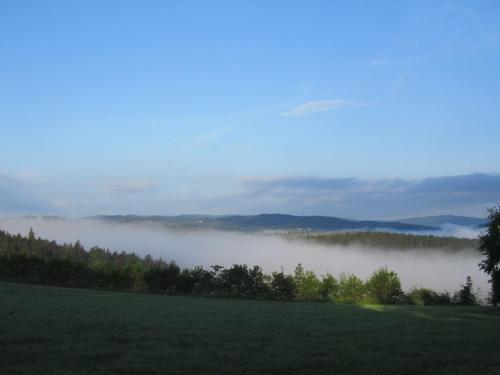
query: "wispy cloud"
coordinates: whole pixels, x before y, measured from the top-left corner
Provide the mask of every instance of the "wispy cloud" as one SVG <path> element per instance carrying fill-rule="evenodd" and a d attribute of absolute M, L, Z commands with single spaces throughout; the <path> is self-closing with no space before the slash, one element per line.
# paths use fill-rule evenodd
<path fill-rule="evenodd" d="M 405 77 L 401 76 L 396 80 L 395 80 L 393 84 L 391 86 L 391 90 L 394 92 L 398 92 L 404 83 L 404 78 Z"/>
<path fill-rule="evenodd" d="M 138 194 L 150 190 L 154 185 L 150 183 L 113 183 L 111 184 L 104 185 L 102 189 L 106 192 L 111 194 L 120 195 Z"/>
<path fill-rule="evenodd" d="M 225 136 L 229 134 L 233 131 L 233 127 L 227 126 L 213 129 L 207 132 L 202 134 L 195 138 L 191 142 L 193 147 L 200 146 L 212 143 L 224 138 Z"/>
<path fill-rule="evenodd" d="M 204 114 L 190 115 L 183 116 L 183 119 L 190 121 L 204 121 L 212 123 L 218 121 L 237 120 L 242 118 L 246 118 L 255 117 L 271 113 L 275 113 L 285 108 L 289 107 L 289 104 L 281 103 L 258 108 L 248 109 L 239 110 L 220 113 Z"/>
<path fill-rule="evenodd" d="M 365 103 L 351 100 L 339 99 L 331 99 L 329 100 L 325 100 L 309 101 L 291 108 L 285 112 L 280 113 L 280 116 L 290 117 L 329 111 L 336 109 L 356 107 L 370 105 L 373 103 Z"/>
<path fill-rule="evenodd" d="M 385 65 L 389 62 L 385 59 L 375 59 L 370 62 L 370 66 L 374 66 Z"/>
<path fill-rule="evenodd" d="M 439 54 L 443 52 L 444 47 L 436 47 L 436 48 L 417 54 L 405 56 L 395 57 L 388 59 L 377 59 L 370 61 L 368 65 L 375 68 L 380 67 L 385 67 L 401 65 L 413 64 L 425 61 L 434 56 Z"/>

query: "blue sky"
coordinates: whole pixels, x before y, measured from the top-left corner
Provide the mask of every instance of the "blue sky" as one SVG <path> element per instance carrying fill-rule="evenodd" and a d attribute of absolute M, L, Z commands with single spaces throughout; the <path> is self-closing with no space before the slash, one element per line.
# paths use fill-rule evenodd
<path fill-rule="evenodd" d="M 500 200 L 500 137 L 500 2 L 494 1 L 306 1 L 202 2 L 126 1 L 13 1 L 0 4 L 0 214 L 50 213 L 73 216 L 107 213 L 153 213 L 157 214 L 278 212 L 384 218 L 412 215 L 446 213 L 484 215 L 485 207 Z M 450 187 L 446 191 L 418 193 L 411 186 L 421 186 L 437 180 Z M 339 190 L 337 181 L 356 181 Z M 318 191 L 318 180 L 328 187 Z M 299 189 L 289 181 L 301 181 Z"/>

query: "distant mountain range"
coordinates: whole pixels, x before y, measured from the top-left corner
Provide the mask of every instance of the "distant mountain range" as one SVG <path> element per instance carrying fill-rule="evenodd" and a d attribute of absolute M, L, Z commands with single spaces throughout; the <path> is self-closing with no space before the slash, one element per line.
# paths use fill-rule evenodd
<path fill-rule="evenodd" d="M 449 215 L 439 215 L 437 216 L 431 216 L 417 217 L 401 219 L 397 219 L 396 221 L 402 223 L 414 225 L 420 225 L 436 227 L 440 227 L 446 224 L 450 224 L 462 226 L 481 227 L 487 223 L 487 219 L 478 218 L 474 217 L 461 216 Z"/>
<path fill-rule="evenodd" d="M 159 223 L 168 227 L 180 229 L 212 229 L 246 231 L 262 231 L 266 230 L 323 231 L 362 230 L 381 230 L 407 232 L 440 230 L 439 226 L 398 221 L 354 220 L 323 216 L 299 216 L 280 214 L 261 214 L 245 216 L 241 215 L 217 216 L 195 215 L 165 216 L 112 215 L 103 215 L 92 217 L 96 219 L 114 222 L 136 223 L 141 222 L 152 222 Z"/>

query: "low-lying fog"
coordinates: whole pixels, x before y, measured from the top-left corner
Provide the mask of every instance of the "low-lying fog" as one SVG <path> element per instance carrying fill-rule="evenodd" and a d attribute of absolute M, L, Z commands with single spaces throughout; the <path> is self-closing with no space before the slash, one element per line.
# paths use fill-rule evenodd
<path fill-rule="evenodd" d="M 447 236 L 453 237 L 474 239 L 478 237 L 484 230 L 486 228 L 464 226 L 452 224 L 445 224 L 441 226 L 440 230 L 412 232 L 413 234 L 422 235 Z"/>
<path fill-rule="evenodd" d="M 354 273 L 365 280 L 376 269 L 385 265 L 399 274 L 405 291 L 414 286 L 433 288 L 437 290 L 454 292 L 464 283 L 467 275 L 471 276 L 475 286 L 480 288 L 482 297 L 486 296 L 489 289 L 486 275 L 477 268 L 482 256 L 473 250 L 452 254 L 437 250 L 396 251 L 356 246 L 326 246 L 307 242 L 286 240 L 278 236 L 214 231 L 173 231 L 153 225 L 117 224 L 88 220 L 65 220 L 57 221 L 30 219 L 0 219 L 0 229 L 13 233 L 20 233 L 26 236 L 31 226 L 38 236 L 59 242 L 75 242 L 79 239 L 86 249 L 95 245 L 113 250 L 132 252 L 141 255 L 149 254 L 156 258 L 160 257 L 165 260 L 175 260 L 180 266 L 187 267 L 202 265 L 206 267 L 217 264 L 228 266 L 237 263 L 262 266 L 266 272 L 279 271 L 282 266 L 285 272 L 292 273 L 297 263 L 302 263 L 305 269 L 313 270 L 320 275 L 328 271 L 337 276 L 342 272 Z"/>

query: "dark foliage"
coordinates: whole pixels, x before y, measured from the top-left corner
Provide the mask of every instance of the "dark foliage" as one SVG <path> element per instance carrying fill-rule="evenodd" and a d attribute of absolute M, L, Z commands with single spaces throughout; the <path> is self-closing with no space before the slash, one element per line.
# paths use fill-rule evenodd
<path fill-rule="evenodd" d="M 482 269 L 491 276 L 490 281 L 492 285 L 491 298 L 493 304 L 496 305 L 500 300 L 500 205 L 489 209 L 489 221 L 486 232 L 480 237 L 480 251 L 486 257 L 480 264 L 481 269 Z"/>
<path fill-rule="evenodd" d="M 475 305 L 479 304 L 479 300 L 476 293 L 473 290 L 473 285 L 471 277 L 467 275 L 466 282 L 458 292 L 456 292 L 453 298 L 454 303 L 461 305 Z"/>
<path fill-rule="evenodd" d="M 421 305 L 447 305 L 452 303 L 451 297 L 449 293 L 447 292 L 440 293 L 426 288 L 414 288 L 405 296 L 406 302 L 410 304 Z"/>
<path fill-rule="evenodd" d="M 337 232 L 339 233 L 315 234 L 289 234 L 293 238 L 304 239 L 330 245 L 338 245 L 343 246 L 354 245 L 358 245 L 370 247 L 377 247 L 387 249 L 407 250 L 412 249 L 443 249 L 451 252 L 460 251 L 464 251 L 478 248 L 478 241 L 474 239 L 435 236 L 431 235 L 418 235 L 398 233 L 382 232 Z"/>
<path fill-rule="evenodd" d="M 278 298 L 292 300 L 295 298 L 296 290 L 296 285 L 295 280 L 293 276 L 284 274 L 282 270 L 281 272 L 272 272 L 271 288 L 271 292 L 273 297 Z"/>

